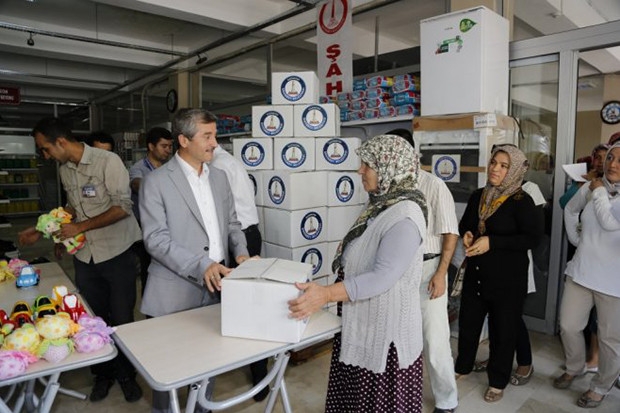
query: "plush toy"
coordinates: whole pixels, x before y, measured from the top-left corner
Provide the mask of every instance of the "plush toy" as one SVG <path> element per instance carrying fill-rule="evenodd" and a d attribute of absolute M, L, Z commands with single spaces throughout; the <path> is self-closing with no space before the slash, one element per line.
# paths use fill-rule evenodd
<path fill-rule="evenodd" d="M 64 313 L 60 313 L 53 315 L 47 315 L 36 320 L 36 330 L 43 339 L 40 344 L 36 352 L 37 356 L 53 363 L 60 362 L 71 354 L 74 350 L 74 344 L 70 337 L 77 333 L 80 327 L 77 323 L 73 322 L 68 314 Z"/>
<path fill-rule="evenodd" d="M 10 280 L 14 280 L 15 278 L 14 274 L 13 273 L 10 269 L 6 260 L 0 260 L 0 283 L 1 281 Z"/>
<path fill-rule="evenodd" d="M 79 317 L 78 323 L 82 328 L 78 333 L 74 335 L 73 340 L 75 344 L 76 351 L 83 353 L 87 353 L 96 351 L 102 348 L 106 344 L 112 342 L 110 335 L 114 333 L 115 329 L 107 326 L 104 320 L 99 317 L 94 317 L 87 314 L 84 314 Z"/>
<path fill-rule="evenodd" d="M 62 240 L 55 234 L 61 229 L 61 224 L 66 224 L 71 222 L 72 216 L 61 207 L 58 208 L 54 209 L 47 214 L 43 214 L 39 216 L 36 227 L 37 231 L 42 232 L 45 238 L 52 238 L 55 243 L 61 243 L 66 247 L 68 254 L 74 254 L 79 250 L 84 247 L 86 238 L 82 232 L 73 237 Z"/>
<path fill-rule="evenodd" d="M 0 350 L 0 380 L 4 380 L 21 375 L 25 372 L 29 364 L 37 361 L 37 358 L 33 355 L 26 352 L 11 350 Z"/>
<path fill-rule="evenodd" d="M 41 339 L 33 324 L 26 323 L 21 327 L 16 329 L 6 337 L 2 346 L 2 350 L 8 350 L 25 351 L 33 355 L 35 355 L 40 344 Z"/>
<path fill-rule="evenodd" d="M 29 265 L 28 261 L 16 258 L 12 258 L 8 263 L 7 266 L 9 270 L 13 273 L 14 277 L 17 277 L 20 273 L 23 267 Z"/>

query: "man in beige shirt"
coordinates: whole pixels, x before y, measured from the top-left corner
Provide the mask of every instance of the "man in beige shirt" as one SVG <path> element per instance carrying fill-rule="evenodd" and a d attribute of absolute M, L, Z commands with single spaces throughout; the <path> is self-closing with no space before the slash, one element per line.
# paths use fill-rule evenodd
<path fill-rule="evenodd" d="M 133 312 L 136 300 L 136 275 L 135 257 L 130 246 L 142 236 L 132 210 L 129 186 L 129 175 L 120 158 L 114 153 L 91 147 L 76 140 L 72 135 L 70 128 L 59 118 L 45 118 L 38 122 L 32 131 L 37 147 L 45 159 L 54 159 L 60 163 L 60 177 L 67 196 L 67 209 L 73 216 L 73 222 L 61 226 L 60 233 L 63 240 L 84 232 L 87 244 L 74 255 L 75 279 L 77 288 L 95 314 L 101 317 L 111 326 L 134 322 Z M 141 398 L 142 392 L 135 380 L 135 369 L 120 351 L 116 358 L 108 362 L 92 366 L 91 370 L 95 376 L 95 383 L 89 399 L 94 402 L 105 398 L 117 379 L 128 402 L 135 402 Z M 32 227 L 19 233 L 19 240 L 22 245 L 34 244 L 42 235 Z"/>

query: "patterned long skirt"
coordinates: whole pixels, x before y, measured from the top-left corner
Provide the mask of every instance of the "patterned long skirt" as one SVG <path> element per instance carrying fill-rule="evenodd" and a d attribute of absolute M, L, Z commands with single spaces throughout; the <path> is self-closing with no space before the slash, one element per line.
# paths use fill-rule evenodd
<path fill-rule="evenodd" d="M 386 371 L 378 374 L 363 368 L 345 364 L 339 361 L 341 345 L 341 334 L 335 336 L 330 370 L 325 411 L 327 413 L 418 413 L 422 412 L 422 403 L 423 363 L 421 355 L 411 366 L 404 369 L 399 369 L 396 347 L 391 343 L 387 357 Z"/>

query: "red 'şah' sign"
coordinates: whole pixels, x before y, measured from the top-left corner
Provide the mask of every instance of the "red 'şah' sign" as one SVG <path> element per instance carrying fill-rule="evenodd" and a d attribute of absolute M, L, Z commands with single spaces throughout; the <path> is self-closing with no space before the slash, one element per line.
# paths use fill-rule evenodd
<path fill-rule="evenodd" d="M 350 37 L 352 15 L 351 10 L 351 0 L 329 0 L 319 5 L 318 11 L 317 34 L 317 52 L 318 74 L 320 86 L 320 96 L 334 96 L 340 92 L 351 91 L 352 87 L 352 47 Z"/>
<path fill-rule="evenodd" d="M 0 105 L 20 105 L 20 89 L 15 87 L 8 87 L 0 86 Z"/>

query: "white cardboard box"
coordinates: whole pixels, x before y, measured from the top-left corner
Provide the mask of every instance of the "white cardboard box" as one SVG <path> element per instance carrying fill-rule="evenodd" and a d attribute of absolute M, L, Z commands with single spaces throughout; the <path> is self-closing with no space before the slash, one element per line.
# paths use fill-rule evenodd
<path fill-rule="evenodd" d="M 236 268 L 222 280 L 221 308 L 222 312 L 222 336 L 229 336 L 281 342 L 299 342 L 305 329 L 307 321 L 292 319 L 288 316 L 289 312 L 287 302 L 299 296 L 301 292 L 294 286 L 294 282 L 305 282 L 311 279 L 312 268 L 310 264 L 274 258 L 262 258 L 264 259 L 248 260 Z"/>
<path fill-rule="evenodd" d="M 315 169 L 315 145 L 314 138 L 309 138 L 280 138 L 274 140 L 274 169 L 279 170 L 310 171 Z"/>
<path fill-rule="evenodd" d="M 486 112 L 507 114 L 508 106 L 509 64 L 509 23 L 507 19 L 482 6 L 470 9 L 462 10 L 426 19 L 420 22 L 420 32 L 421 44 L 420 48 L 421 70 L 424 90 L 421 105 L 422 116 L 478 112 Z"/>
<path fill-rule="evenodd" d="M 265 206 L 270 207 L 289 210 L 296 210 L 316 207 L 325 206 L 327 201 L 327 173 L 323 171 L 295 172 L 284 170 L 275 170 L 273 171 L 265 171 L 263 176 L 264 182 L 264 193 L 263 198 Z"/>
<path fill-rule="evenodd" d="M 261 106 L 252 106 L 252 137 L 290 137 L 295 136 L 294 129 L 293 115 L 294 113 L 292 105 L 265 105 Z"/>
<path fill-rule="evenodd" d="M 328 247 L 327 243 L 321 243 L 295 248 L 290 248 L 269 243 L 265 243 L 264 247 L 263 256 L 266 257 L 280 258 L 310 264 L 312 267 L 312 279 L 330 272 L 331 261 L 327 261 Z"/>
<path fill-rule="evenodd" d="M 327 240 L 325 225 L 327 213 L 327 207 L 322 207 L 291 211 L 264 207 L 265 228 L 264 239 L 267 242 L 282 246 L 293 248 L 323 242 Z"/>
<path fill-rule="evenodd" d="M 333 241 L 327 243 L 328 247 L 328 259 L 330 263 L 333 262 L 334 259 L 336 255 L 337 249 L 340 243 L 340 241 Z"/>
<path fill-rule="evenodd" d="M 302 72 L 276 72 L 272 73 L 272 104 L 276 105 L 285 104 L 314 104 L 318 103 L 319 95 L 319 83 L 316 73 L 312 71 L 306 71 Z"/>
<path fill-rule="evenodd" d="M 315 143 L 315 169 L 320 170 L 334 170 L 357 171 L 360 166 L 360 159 L 355 150 L 361 145 L 361 139 L 356 137 L 336 137 L 334 138 L 316 138 Z"/>
<path fill-rule="evenodd" d="M 368 198 L 366 191 L 363 188 L 360 175 L 355 172 L 341 172 L 329 171 L 327 174 L 327 206 L 340 206 L 355 205 L 365 203 Z"/>
<path fill-rule="evenodd" d="M 264 172 L 258 170 L 256 171 L 248 171 L 248 175 L 254 187 L 255 203 L 256 206 L 260 206 L 264 205 L 264 194 L 265 190 L 263 178 L 264 178 Z"/>
<path fill-rule="evenodd" d="M 300 105 L 294 105 L 294 128 L 296 137 L 332 137 L 340 135 L 340 109 L 336 104 L 332 103 L 326 104 Z"/>
<path fill-rule="evenodd" d="M 365 205 L 353 205 L 355 206 L 350 206 L 328 207 L 327 216 L 327 241 L 338 241 L 342 240 L 363 209 Z"/>
<path fill-rule="evenodd" d="M 273 169 L 273 139 L 269 138 L 235 138 L 233 141 L 233 153 L 235 157 L 241 161 L 248 170 Z"/>

